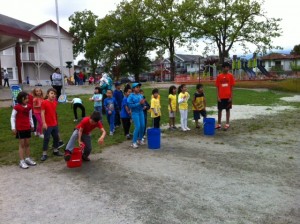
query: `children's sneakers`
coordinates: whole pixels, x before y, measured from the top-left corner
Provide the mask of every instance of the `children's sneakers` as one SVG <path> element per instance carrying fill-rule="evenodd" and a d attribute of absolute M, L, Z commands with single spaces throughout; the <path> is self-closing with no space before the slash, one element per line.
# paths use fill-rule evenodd
<path fill-rule="evenodd" d="M 131 138 L 130 134 L 127 134 L 126 137 L 127 140 L 130 140 Z"/>
<path fill-rule="evenodd" d="M 217 124 L 215 128 L 216 129 L 221 129 L 221 124 Z"/>
<path fill-rule="evenodd" d="M 108 135 L 113 136 L 114 134 L 114 132 L 110 132 L 110 134 Z"/>
<path fill-rule="evenodd" d="M 42 155 L 41 160 L 42 161 L 43 161 L 47 160 L 48 156 L 46 155 Z"/>
<path fill-rule="evenodd" d="M 34 166 L 36 165 L 36 162 L 34 161 L 29 157 L 27 158 L 25 158 L 25 162 L 27 165 Z"/>
<path fill-rule="evenodd" d="M 137 144 L 141 145 L 145 145 L 145 142 L 143 138 L 142 140 L 138 140 L 137 143 Z"/>
<path fill-rule="evenodd" d="M 19 164 L 20 168 L 24 169 L 28 169 L 29 167 L 24 160 L 21 160 Z"/>
<path fill-rule="evenodd" d="M 132 143 L 131 147 L 135 148 L 134 149 L 138 148 L 138 144 L 136 143 Z"/>

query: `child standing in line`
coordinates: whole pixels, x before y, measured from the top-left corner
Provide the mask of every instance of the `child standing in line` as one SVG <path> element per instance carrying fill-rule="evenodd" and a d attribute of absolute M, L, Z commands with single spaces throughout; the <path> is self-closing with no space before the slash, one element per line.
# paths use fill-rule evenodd
<path fill-rule="evenodd" d="M 198 120 L 200 119 L 200 114 L 204 117 L 202 118 L 206 118 L 207 114 L 206 113 L 206 99 L 204 95 L 203 89 L 203 85 L 201 84 L 197 84 L 196 87 L 196 93 L 194 93 L 194 98 L 192 102 L 192 108 L 194 116 L 195 124 L 196 124 L 196 128 L 200 128 Z"/>
<path fill-rule="evenodd" d="M 177 129 L 175 125 L 175 120 L 177 109 L 177 104 L 176 87 L 173 85 L 169 87 L 169 97 L 168 95 L 169 103 L 168 107 L 169 113 L 169 129 L 172 130 Z"/>
<path fill-rule="evenodd" d="M 95 87 L 94 91 L 94 95 L 90 98 L 89 99 L 89 100 L 94 102 L 94 110 L 100 112 L 102 111 L 102 97 L 103 99 L 102 91 L 100 87 Z M 102 115 L 101 118 L 100 120 L 102 120 Z"/>
<path fill-rule="evenodd" d="M 26 169 L 30 166 L 35 166 L 37 163 L 30 158 L 30 153 L 29 140 L 31 137 L 31 132 L 34 128 L 34 126 L 32 118 L 32 109 L 30 105 L 28 105 L 28 94 L 25 92 L 20 92 L 17 97 L 17 102 L 18 104 L 14 106 L 11 116 L 11 127 L 12 131 L 16 136 L 17 139 L 19 139 L 19 153 L 20 161 L 19 165 L 22 169 Z"/>
<path fill-rule="evenodd" d="M 46 99 L 42 102 L 41 107 L 41 114 L 43 125 L 44 132 L 43 153 L 41 158 L 41 162 L 47 160 L 48 156 L 47 155 L 48 146 L 50 139 L 50 135 L 52 135 L 53 139 L 53 155 L 58 156 L 63 156 L 63 154 L 58 150 L 59 146 L 59 136 L 58 123 L 56 109 L 58 102 L 57 104 L 56 97 L 56 90 L 53 88 L 51 88 L 47 90 Z"/>
<path fill-rule="evenodd" d="M 84 145 L 84 151 L 82 157 L 83 161 L 90 161 L 89 155 L 90 155 L 92 149 L 91 138 L 91 134 L 90 134 L 93 129 L 98 128 L 101 130 L 102 134 L 98 140 L 99 145 L 104 143 L 104 139 L 106 135 L 106 132 L 100 120 L 101 116 L 101 112 L 95 111 L 88 117 L 84 117 L 81 121 L 76 127 L 66 147 L 65 153 L 64 157 L 65 161 L 69 161 L 71 159 L 71 155 L 73 151 L 73 149 L 75 145 L 75 141 L 78 140 L 78 145 L 80 146 Z"/>
<path fill-rule="evenodd" d="M 132 87 L 133 92 L 128 96 L 127 101 L 128 105 L 131 110 L 131 113 L 134 125 L 135 126 L 133 138 L 133 142 L 131 146 L 134 148 L 138 148 L 138 144 L 142 145 L 146 144 L 145 143 L 143 139 L 143 135 L 145 126 L 143 107 L 144 107 L 145 100 L 141 94 L 140 93 L 140 88 L 141 84 L 139 83 L 134 83 L 133 82 Z"/>
<path fill-rule="evenodd" d="M 114 121 L 115 123 L 115 118 L 116 110 L 118 110 L 118 105 L 114 97 L 113 98 L 113 94 L 112 90 L 107 90 L 106 94 L 107 96 L 107 97 L 104 101 L 104 107 L 106 111 L 106 114 L 107 118 L 110 128 L 110 135 L 113 135 L 115 131 L 115 126 Z"/>
<path fill-rule="evenodd" d="M 153 127 L 156 128 L 160 128 L 160 123 L 161 111 L 160 100 L 158 98 L 159 92 L 157 88 L 156 88 L 152 90 L 153 99 L 152 97 L 151 102 L 151 117 L 153 120 Z"/>
<path fill-rule="evenodd" d="M 121 83 L 117 82 L 115 84 L 115 89 L 113 93 L 113 97 L 114 97 L 118 105 L 118 110 L 116 110 L 115 115 L 115 127 L 119 127 L 121 124 L 120 114 L 120 110 L 119 109 L 121 109 L 122 103 L 123 97 L 124 99 L 123 93 L 121 89 Z"/>
<path fill-rule="evenodd" d="M 73 107 L 74 118 L 74 122 L 77 122 L 78 120 L 77 111 L 78 107 L 81 111 L 82 119 L 85 117 L 85 108 L 83 104 L 81 99 L 79 98 L 74 98 L 71 102 L 71 108 Z"/>
<path fill-rule="evenodd" d="M 127 99 L 131 92 L 131 88 L 130 86 L 128 87 L 126 86 L 124 90 L 124 97 L 122 101 L 120 116 L 122 121 L 124 132 L 125 135 L 128 140 L 131 138 L 129 132 L 131 124 L 131 112 L 130 108 L 129 108 L 127 103 Z"/>
<path fill-rule="evenodd" d="M 142 140 L 145 140 L 146 136 L 147 125 L 147 121 L 148 113 L 147 115 L 149 108 L 150 110 L 150 106 L 145 97 L 144 92 L 141 88 L 140 90 L 140 94 L 142 94 L 143 98 L 144 100 L 145 98 L 145 102 L 143 106 L 144 118 L 144 123 L 145 121 L 143 136 Z"/>
<path fill-rule="evenodd" d="M 190 97 L 189 93 L 187 92 L 187 88 L 185 84 L 183 84 L 179 86 L 178 91 L 179 95 L 178 96 L 178 100 L 179 108 L 181 119 L 181 127 L 182 131 L 188 131 L 191 129 L 187 127 L 188 115 L 188 101 Z"/>
<path fill-rule="evenodd" d="M 44 137 L 42 127 L 43 129 L 43 125 L 41 115 L 41 105 L 44 99 L 44 97 L 43 92 L 41 88 L 34 88 L 33 92 L 32 90 L 33 100 L 33 112 L 35 117 L 37 121 L 37 126 L 36 131 L 37 137 L 38 135 L 41 139 L 42 138 Z"/>
<path fill-rule="evenodd" d="M 215 84 L 217 88 L 218 106 L 218 119 L 216 127 L 216 129 L 221 129 L 221 125 L 222 111 L 224 108 L 226 111 L 226 123 L 224 129 L 225 130 L 227 130 L 230 126 L 229 122 L 230 116 L 230 110 L 232 107 L 232 96 L 233 98 L 232 92 L 235 81 L 233 76 L 229 71 L 231 66 L 228 62 L 224 62 L 222 66 L 223 69 L 223 73 L 219 74 L 217 77 L 216 82 Z"/>

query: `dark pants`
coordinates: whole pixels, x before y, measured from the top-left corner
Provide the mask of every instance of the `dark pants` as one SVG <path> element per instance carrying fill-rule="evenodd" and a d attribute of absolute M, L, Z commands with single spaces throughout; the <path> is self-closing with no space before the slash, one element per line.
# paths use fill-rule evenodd
<path fill-rule="evenodd" d="M 78 103 L 75 103 L 73 106 L 73 110 L 74 116 L 76 120 L 78 119 L 77 112 L 77 108 L 80 108 L 81 112 L 81 114 L 82 116 L 80 117 L 84 118 L 85 116 L 85 108 L 82 104 Z"/>
<path fill-rule="evenodd" d="M 33 132 L 36 132 L 37 126 L 37 120 L 34 114 L 32 114 L 33 124 L 34 122 L 34 128 Z"/>
<path fill-rule="evenodd" d="M 130 127 L 131 125 L 130 118 L 122 118 L 122 122 L 124 131 L 124 134 L 127 135 L 129 134 Z"/>
<path fill-rule="evenodd" d="M 6 83 L 9 88 L 9 79 L 4 79 L 4 88 L 6 85 Z"/>
<path fill-rule="evenodd" d="M 102 100 L 102 105 L 104 105 L 104 101 L 107 97 L 107 95 L 105 94 L 101 94 L 103 95 Z M 106 110 L 104 106 L 102 108 L 102 114 L 106 114 Z"/>
<path fill-rule="evenodd" d="M 44 136 L 43 147 L 43 151 L 47 151 L 48 150 L 48 146 L 50 139 L 51 134 L 53 138 L 53 146 L 54 148 L 58 148 L 59 143 L 58 126 L 49 126 L 51 127 L 47 126 L 49 127 L 45 130 L 44 131 Z"/>
<path fill-rule="evenodd" d="M 53 87 L 57 92 L 57 98 L 58 100 L 61 94 L 61 92 L 62 86 L 53 85 Z"/>
<path fill-rule="evenodd" d="M 153 118 L 153 127 L 156 128 L 160 128 L 160 116 Z"/>
<path fill-rule="evenodd" d="M 120 111 L 118 110 L 116 110 L 115 115 L 115 123 L 114 121 L 115 125 L 116 126 L 120 126 L 121 124 L 120 115 Z"/>

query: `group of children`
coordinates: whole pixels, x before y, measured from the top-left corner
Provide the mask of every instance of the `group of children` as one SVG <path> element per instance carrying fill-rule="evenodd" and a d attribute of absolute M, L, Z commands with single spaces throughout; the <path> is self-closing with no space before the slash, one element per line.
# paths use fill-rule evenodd
<path fill-rule="evenodd" d="M 57 105 L 57 91 L 53 88 L 48 89 L 45 98 L 42 91 L 39 87 L 33 90 L 32 95 L 25 92 L 20 92 L 17 97 L 17 104 L 13 109 L 11 117 L 11 124 L 12 130 L 19 142 L 19 147 L 20 167 L 24 169 L 37 164 L 30 157 L 30 153 L 29 140 L 31 136 L 31 132 L 35 129 L 34 122 L 35 118 L 37 122 L 36 132 L 43 140 L 43 150 L 41 161 L 47 160 L 47 153 L 50 136 L 53 136 L 53 155 L 58 156 L 63 156 L 66 161 L 70 160 L 73 149 L 77 140 L 79 145 L 84 149 L 82 159 L 88 162 L 92 148 L 90 132 L 97 127 L 101 130 L 102 134 L 98 141 L 99 144 L 103 144 L 106 132 L 102 124 L 102 116 L 101 112 L 104 107 L 110 131 L 110 135 L 113 135 L 116 127 L 120 126 L 121 122 L 127 139 L 131 139 L 129 131 L 131 126 L 131 121 L 134 125 L 134 129 L 131 147 L 136 148 L 145 144 L 145 136 L 147 124 L 147 113 L 150 110 L 154 128 L 160 128 L 161 108 L 159 90 L 156 88 L 152 90 L 151 102 L 149 106 L 139 83 L 127 84 L 122 92 L 120 83 L 116 83 L 114 91 L 108 89 L 105 95 L 102 95 L 100 87 L 95 87 L 95 91 L 93 96 L 89 100 L 94 102 L 94 111 L 89 117 L 85 117 L 85 109 L 80 98 L 74 98 L 72 101 L 74 116 L 74 121 L 78 121 L 77 108 L 80 108 L 82 112 L 82 120 L 75 128 L 66 147 L 64 155 L 59 150 L 63 145 L 60 140 L 59 135 L 58 122 L 56 109 Z M 183 84 L 177 89 L 173 84 L 169 89 L 168 102 L 169 120 L 169 130 L 178 129 L 175 125 L 176 113 L 179 109 L 180 117 L 181 130 L 185 132 L 191 130 L 188 126 L 188 103 L 191 95 L 187 92 L 187 86 Z M 225 130 L 229 129 L 230 110 L 232 106 L 232 88 L 234 85 L 234 80 L 233 75 L 228 72 L 231 64 L 223 63 L 223 73 L 218 75 L 216 80 L 218 107 L 218 118 L 216 129 L 221 129 L 221 124 L 222 110 L 226 109 L 226 119 Z M 196 128 L 200 128 L 199 124 L 200 114 L 204 119 L 207 115 L 206 110 L 206 101 L 202 84 L 196 84 L 196 92 L 193 96 L 192 107 Z"/>

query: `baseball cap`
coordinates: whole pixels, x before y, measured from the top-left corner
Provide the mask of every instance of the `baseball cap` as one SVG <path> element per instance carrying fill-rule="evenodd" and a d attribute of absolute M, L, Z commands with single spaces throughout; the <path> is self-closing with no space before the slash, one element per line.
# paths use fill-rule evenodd
<path fill-rule="evenodd" d="M 141 86 L 143 84 L 139 83 L 133 83 L 132 86 L 132 88 L 134 88 L 138 86 Z"/>

